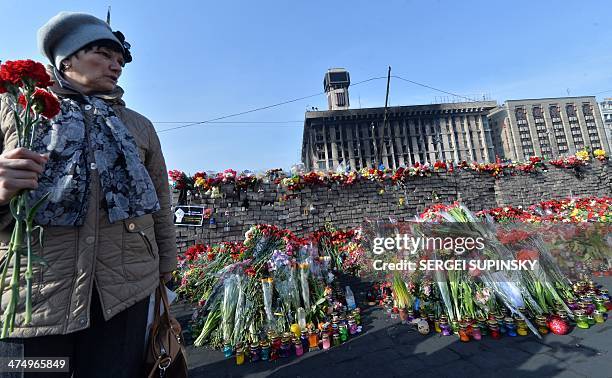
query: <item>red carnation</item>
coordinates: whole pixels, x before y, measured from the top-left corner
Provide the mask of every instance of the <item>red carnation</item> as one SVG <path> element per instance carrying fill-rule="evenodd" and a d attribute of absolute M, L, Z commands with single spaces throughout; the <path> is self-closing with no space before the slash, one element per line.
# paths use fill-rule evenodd
<path fill-rule="evenodd" d="M 5 93 L 8 91 L 7 84 L 9 83 L 4 80 L 3 79 L 2 71 L 0 71 L 0 94 Z"/>
<path fill-rule="evenodd" d="M 51 85 L 52 83 L 50 78 L 46 71 L 45 67 L 40 63 L 30 60 L 19 60 L 17 61 L 8 61 L 0 67 L 2 80 L 16 86 L 20 87 L 29 82 L 29 83 L 41 88 L 45 88 Z"/>
<path fill-rule="evenodd" d="M 59 102 L 56 97 L 49 92 L 45 90 L 37 88 L 33 94 L 31 100 L 33 109 L 44 117 L 49 119 L 55 117 L 60 111 L 60 106 Z M 25 108 L 27 105 L 24 95 L 20 95 L 18 99 L 19 104 L 21 104 Z"/>
<path fill-rule="evenodd" d="M 534 261 L 538 260 L 539 255 L 537 251 L 532 250 L 528 249 L 521 249 L 517 254 L 517 260 L 522 261 Z"/>

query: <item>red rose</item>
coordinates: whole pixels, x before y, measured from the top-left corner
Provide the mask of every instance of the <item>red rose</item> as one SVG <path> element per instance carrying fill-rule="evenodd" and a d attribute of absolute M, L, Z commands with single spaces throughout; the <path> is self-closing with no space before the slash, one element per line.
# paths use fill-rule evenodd
<path fill-rule="evenodd" d="M 46 71 L 45 67 L 40 63 L 30 60 L 20 60 L 16 61 L 8 61 L 1 66 L 0 68 L 2 80 L 16 86 L 20 87 L 24 85 L 24 80 L 29 81 L 34 85 L 41 88 L 45 88 L 51 85 L 52 83 L 50 78 Z"/>
<path fill-rule="evenodd" d="M 32 106 L 35 111 L 40 114 L 44 117 L 49 119 L 55 117 L 60 111 L 60 106 L 59 102 L 55 96 L 49 92 L 45 90 L 37 88 L 32 96 Z M 18 101 L 24 108 L 27 106 L 26 100 L 24 96 L 20 94 Z"/>

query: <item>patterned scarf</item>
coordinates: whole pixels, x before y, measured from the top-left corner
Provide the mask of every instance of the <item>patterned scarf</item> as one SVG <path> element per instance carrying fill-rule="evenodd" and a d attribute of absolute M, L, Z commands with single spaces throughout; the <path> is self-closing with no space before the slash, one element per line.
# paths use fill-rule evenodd
<path fill-rule="evenodd" d="M 51 193 L 37 213 L 36 224 L 56 226 L 81 226 L 87 213 L 90 193 L 90 169 L 98 169 L 104 202 L 111 223 L 125 219 L 152 213 L 160 209 L 158 198 L 150 176 L 140 159 L 134 138 L 110 106 L 100 98 L 82 96 L 92 108 L 94 122 L 86 128 L 83 114 L 78 102 L 69 98 L 61 99 L 61 114 L 52 121 L 51 127 L 37 135 L 33 145 L 33 150 L 42 153 L 50 153 L 49 159 L 39 180 L 39 187 L 30 193 L 30 203 L 32 204 L 47 193 Z M 89 151 L 93 151 L 94 161 L 91 161 Z"/>

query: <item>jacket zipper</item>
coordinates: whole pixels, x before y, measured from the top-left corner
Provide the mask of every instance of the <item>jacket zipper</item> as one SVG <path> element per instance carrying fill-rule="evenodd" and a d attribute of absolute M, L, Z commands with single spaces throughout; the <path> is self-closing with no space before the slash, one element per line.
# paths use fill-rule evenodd
<path fill-rule="evenodd" d="M 147 249 L 150 255 L 154 258 L 153 249 L 152 245 L 149 239 L 145 233 L 143 233 L 145 232 L 141 230 L 138 232 L 143 239 L 147 247 Z"/>

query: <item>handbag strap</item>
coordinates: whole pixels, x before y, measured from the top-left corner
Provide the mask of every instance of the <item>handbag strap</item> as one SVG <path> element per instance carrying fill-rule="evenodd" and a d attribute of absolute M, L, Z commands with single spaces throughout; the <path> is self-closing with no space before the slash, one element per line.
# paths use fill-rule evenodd
<path fill-rule="evenodd" d="M 168 327 L 175 335 L 178 339 L 181 344 L 182 336 L 179 331 L 175 329 L 170 319 L 170 310 L 169 301 L 167 296 L 166 287 L 160 279 L 160 285 L 156 288 L 155 303 L 155 310 L 153 324 L 158 325 L 161 321 L 165 321 Z M 159 310 L 160 302 L 163 304 L 163 308 L 165 312 L 166 316 L 162 317 Z"/>
<path fill-rule="evenodd" d="M 155 302 L 154 306 L 155 308 L 153 324 L 158 324 L 160 320 L 160 309 L 159 311 L 160 304 L 163 304 L 163 309 L 165 313 L 169 314 L 169 306 L 167 294 L 165 285 L 160 279 L 160 283 L 156 289 L 155 294 Z"/>
<path fill-rule="evenodd" d="M 160 291 L 162 301 L 164 306 L 165 311 L 169 314 L 169 303 L 167 295 L 166 287 L 162 280 L 160 280 L 160 286 L 158 287 L 159 293 Z"/>

